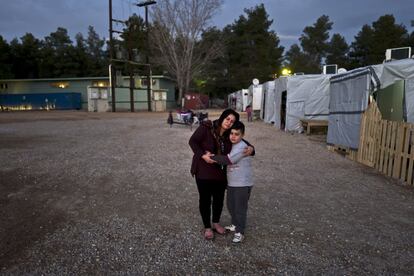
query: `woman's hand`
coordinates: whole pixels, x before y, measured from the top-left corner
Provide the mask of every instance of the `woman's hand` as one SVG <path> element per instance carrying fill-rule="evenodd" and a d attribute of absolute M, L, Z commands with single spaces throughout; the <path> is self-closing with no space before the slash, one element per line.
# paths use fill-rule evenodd
<path fill-rule="evenodd" d="M 244 156 L 248 156 L 252 155 L 252 154 L 254 150 L 255 149 L 251 146 L 248 146 L 244 149 L 243 154 Z"/>
<path fill-rule="evenodd" d="M 217 162 L 213 160 L 210 157 L 215 155 L 207 151 L 203 156 L 202 154 L 202 159 L 207 163 L 212 164 Z"/>

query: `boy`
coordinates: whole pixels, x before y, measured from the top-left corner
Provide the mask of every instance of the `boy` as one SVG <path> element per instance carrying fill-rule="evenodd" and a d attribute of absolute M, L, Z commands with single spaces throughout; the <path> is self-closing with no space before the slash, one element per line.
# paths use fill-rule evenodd
<path fill-rule="evenodd" d="M 227 156 L 223 155 L 215 155 L 210 158 L 222 165 L 227 165 L 227 178 L 228 182 L 227 201 L 227 205 L 231 218 L 232 224 L 224 228 L 235 233 L 232 241 L 235 243 L 239 243 L 243 241 L 248 207 L 248 202 L 253 184 L 252 177 L 251 156 L 245 156 L 243 152 L 247 145 L 243 139 L 245 131 L 245 127 L 243 123 L 239 121 L 236 121 L 230 130 L 230 140 L 232 144 L 232 150 Z"/>

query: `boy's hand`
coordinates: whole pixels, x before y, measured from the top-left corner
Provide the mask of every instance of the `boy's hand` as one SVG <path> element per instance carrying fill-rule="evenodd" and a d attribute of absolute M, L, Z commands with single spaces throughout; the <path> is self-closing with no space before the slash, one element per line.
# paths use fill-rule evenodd
<path fill-rule="evenodd" d="M 245 156 L 249 156 L 253 153 L 254 149 L 252 146 L 248 146 L 244 149 L 243 154 Z"/>

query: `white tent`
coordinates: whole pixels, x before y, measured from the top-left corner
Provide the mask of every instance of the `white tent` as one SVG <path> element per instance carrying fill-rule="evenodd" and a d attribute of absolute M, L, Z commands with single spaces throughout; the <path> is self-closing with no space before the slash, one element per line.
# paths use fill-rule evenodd
<path fill-rule="evenodd" d="M 241 112 L 243 109 L 243 97 L 242 90 L 240 90 L 236 92 L 236 111 L 237 111 Z"/>
<path fill-rule="evenodd" d="M 237 111 L 243 111 L 243 100 L 242 91 L 240 90 L 229 94 L 228 97 L 228 107 L 233 109 Z"/>
<path fill-rule="evenodd" d="M 329 119 L 327 139 L 327 144 L 339 145 L 351 148 L 352 149 L 357 149 L 359 144 L 360 126 L 362 113 L 366 110 L 368 104 L 369 94 L 372 86 L 371 79 L 371 70 L 368 68 L 359 68 L 346 73 L 333 76 L 330 80 L 330 90 Z"/>
<path fill-rule="evenodd" d="M 249 88 L 249 103 L 252 107 L 253 111 L 260 111 L 261 107 L 263 91 L 263 88 L 261 84 L 255 85 L 252 84 Z M 250 100 L 251 98 L 251 102 Z"/>
<path fill-rule="evenodd" d="M 264 84 L 264 113 L 263 117 L 264 122 L 268 123 L 272 123 L 280 130 L 281 124 L 282 100 L 282 93 L 287 91 L 287 82 L 288 78 L 283 76 L 278 78 L 273 81 L 268 82 Z M 282 104 L 286 105 L 286 101 Z M 286 109 L 286 106 L 283 107 Z"/>
<path fill-rule="evenodd" d="M 274 102 L 273 104 L 274 108 L 273 117 L 269 118 L 269 120 L 274 122 L 274 126 L 279 129 L 281 128 L 281 123 L 282 109 L 284 113 L 283 115 L 285 116 L 286 106 L 286 101 L 282 102 L 283 92 L 285 92 L 286 94 L 287 89 L 287 85 L 288 77 L 280 77 L 275 80 L 274 98 Z"/>
<path fill-rule="evenodd" d="M 252 96 L 249 96 L 249 90 L 247 89 L 242 89 L 235 92 L 228 94 L 228 107 L 240 112 L 245 111 L 247 105 L 251 104 L 252 98 Z"/>
<path fill-rule="evenodd" d="M 404 80 L 404 116 L 407 122 L 414 123 L 414 60 L 410 59 L 404 59 L 356 69 L 343 74 L 333 76 L 330 80 L 330 103 L 329 107 L 330 111 L 327 140 L 328 144 L 340 145 L 354 149 L 359 148 L 359 143 L 361 116 L 368 106 L 369 94 L 379 89 L 383 89 L 393 84 L 398 81 Z"/>
<path fill-rule="evenodd" d="M 381 64 L 372 66 L 372 68 L 375 73 L 375 78 L 378 82 L 377 86 L 382 89 L 387 87 L 391 85 L 400 80 L 404 80 L 405 100 L 405 117 L 407 122 L 414 123 L 414 59 L 405 59 L 403 60 L 399 60 L 388 62 Z"/>
<path fill-rule="evenodd" d="M 228 95 L 228 107 L 234 109 L 236 109 L 236 102 L 237 98 L 236 96 L 236 92 L 234 92 L 229 94 Z"/>
<path fill-rule="evenodd" d="M 270 123 L 275 122 L 271 120 L 274 118 L 275 106 L 275 81 L 269 81 L 263 84 L 263 93 L 261 109 L 261 117 L 266 123 Z"/>
<path fill-rule="evenodd" d="M 249 97 L 249 90 L 247 89 L 244 89 L 240 90 L 242 94 L 242 111 L 245 111 L 247 106 L 250 104 L 251 104 L 251 97 Z"/>
<path fill-rule="evenodd" d="M 302 132 L 303 128 L 300 120 L 303 119 L 328 120 L 329 112 L 329 75 L 321 75 L 297 75 L 289 77 L 287 83 L 286 116 L 286 131 L 293 131 Z"/>

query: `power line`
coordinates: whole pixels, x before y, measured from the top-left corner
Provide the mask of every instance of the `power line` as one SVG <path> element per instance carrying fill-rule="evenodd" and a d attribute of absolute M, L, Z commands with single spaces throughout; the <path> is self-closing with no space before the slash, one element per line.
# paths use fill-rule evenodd
<path fill-rule="evenodd" d="M 129 52 L 127 59 L 122 58 L 114 58 L 114 52 L 117 46 L 119 47 L 119 45 L 114 45 L 113 34 L 123 34 L 124 32 L 113 29 L 113 22 L 117 25 L 127 25 L 127 21 L 112 18 L 112 0 L 109 0 L 109 23 L 110 43 L 109 41 L 110 49 L 110 79 L 112 95 L 112 111 L 115 112 L 116 110 L 116 99 L 115 94 L 116 84 L 116 64 L 127 64 L 140 67 L 142 66 L 147 67 L 147 89 L 148 107 L 148 111 L 152 111 L 151 104 L 151 78 L 152 76 L 151 67 L 149 63 L 148 53 L 147 52 L 146 63 L 144 64 L 138 63 L 133 61 L 134 54 Z M 130 66 L 129 72 L 130 76 L 130 96 L 131 112 L 134 112 L 134 77 L 133 70 Z M 145 6 L 146 23 L 147 35 L 147 45 L 148 43 L 148 13 L 147 6 L 156 3 L 155 1 L 146 1 L 139 4 L 133 4 L 141 7 Z M 124 9 L 124 3 L 128 0 L 122 0 L 121 7 L 122 5 L 122 11 L 123 19 L 125 14 Z M 129 0 L 129 9 L 131 12 L 131 0 Z"/>
<path fill-rule="evenodd" d="M 145 16 L 146 36 L 146 42 L 147 46 L 146 57 L 146 63 L 149 64 L 149 55 L 148 53 L 150 45 L 149 42 L 149 36 L 148 15 L 148 6 L 155 4 L 156 4 L 156 1 L 152 0 L 145 0 L 145 1 L 135 4 L 139 7 L 144 7 L 145 9 Z M 151 73 L 151 68 L 149 65 L 147 73 L 147 95 L 148 107 L 148 111 L 152 111 L 151 108 L 151 79 L 152 71 Z"/>

